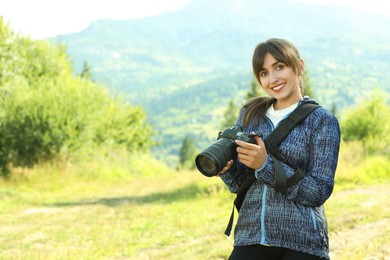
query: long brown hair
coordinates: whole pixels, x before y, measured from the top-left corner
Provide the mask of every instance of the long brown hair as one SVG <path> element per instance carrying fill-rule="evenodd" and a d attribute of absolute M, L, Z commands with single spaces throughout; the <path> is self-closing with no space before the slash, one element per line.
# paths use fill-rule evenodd
<path fill-rule="evenodd" d="M 253 56 L 252 61 L 253 72 L 258 82 L 261 84 L 259 76 L 261 70 L 262 70 L 266 53 L 270 53 L 275 59 L 285 64 L 289 67 L 292 68 L 295 73 L 299 75 L 300 74 L 299 63 L 301 59 L 298 51 L 294 45 L 290 42 L 284 39 L 275 38 L 271 38 L 264 42 L 258 44 L 255 48 Z M 244 106 L 245 110 L 243 120 L 244 128 L 253 117 L 260 117 L 260 121 L 268 108 L 276 102 L 276 99 L 271 97 L 265 96 L 260 96 L 262 97 L 257 97 L 247 101 L 247 102 Z M 301 93 L 303 93 L 303 83 L 300 79 L 300 85 Z"/>

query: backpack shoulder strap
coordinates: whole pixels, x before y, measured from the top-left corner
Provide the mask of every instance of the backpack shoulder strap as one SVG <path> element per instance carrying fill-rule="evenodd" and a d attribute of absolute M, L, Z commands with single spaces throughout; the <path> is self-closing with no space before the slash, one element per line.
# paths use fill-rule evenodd
<path fill-rule="evenodd" d="M 285 139 L 294 127 L 300 123 L 313 111 L 320 106 L 312 103 L 303 103 L 290 113 L 286 119 L 282 120 L 279 124 L 271 133 L 264 142 L 268 153 L 269 153 L 276 157 L 277 159 L 285 162 L 285 160 L 281 154 L 279 148 L 280 143 Z"/>
<path fill-rule="evenodd" d="M 301 180 L 304 176 L 303 171 L 296 167 L 288 163 L 280 151 L 279 146 L 281 142 L 285 139 L 294 127 L 300 123 L 312 112 L 320 106 L 316 104 L 310 103 L 304 103 L 299 106 L 292 112 L 289 115 L 285 120 L 281 121 L 277 128 L 269 135 L 265 141 L 266 148 L 274 164 L 275 174 L 275 190 L 284 194 L 289 186 L 290 187 L 294 185 Z M 291 167 L 295 168 L 294 174 L 288 179 L 284 169 L 280 162 L 283 162 Z"/>

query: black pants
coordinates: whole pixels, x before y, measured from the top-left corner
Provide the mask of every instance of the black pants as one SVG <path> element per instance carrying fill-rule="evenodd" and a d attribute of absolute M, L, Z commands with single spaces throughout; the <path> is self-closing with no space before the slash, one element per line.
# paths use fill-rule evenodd
<path fill-rule="evenodd" d="M 267 246 L 257 245 L 253 245 L 249 246 L 238 246 L 234 247 L 233 251 L 228 260 L 319 260 L 324 258 L 309 254 L 284 248 L 278 247 Z"/>

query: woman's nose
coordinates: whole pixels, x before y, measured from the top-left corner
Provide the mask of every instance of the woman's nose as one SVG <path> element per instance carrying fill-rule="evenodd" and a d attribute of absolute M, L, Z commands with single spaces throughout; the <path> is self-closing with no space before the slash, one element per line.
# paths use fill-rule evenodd
<path fill-rule="evenodd" d="M 271 83 L 274 83 L 278 81 L 278 77 L 277 73 L 271 73 L 270 78 L 271 79 Z"/>

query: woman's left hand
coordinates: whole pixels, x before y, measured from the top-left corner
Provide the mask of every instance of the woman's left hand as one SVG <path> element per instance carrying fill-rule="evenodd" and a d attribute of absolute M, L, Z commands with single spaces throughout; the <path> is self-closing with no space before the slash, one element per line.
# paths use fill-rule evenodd
<path fill-rule="evenodd" d="M 263 141 L 260 137 L 256 136 L 255 138 L 257 144 L 253 144 L 238 140 L 235 141 L 238 146 L 236 148 L 238 160 L 249 168 L 256 169 L 260 168 L 264 163 L 266 159 L 267 155 L 264 142 Z"/>

